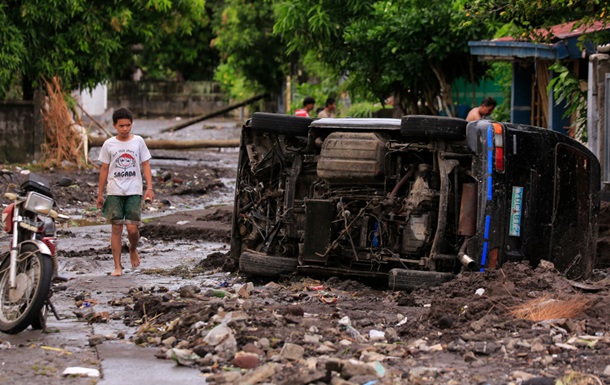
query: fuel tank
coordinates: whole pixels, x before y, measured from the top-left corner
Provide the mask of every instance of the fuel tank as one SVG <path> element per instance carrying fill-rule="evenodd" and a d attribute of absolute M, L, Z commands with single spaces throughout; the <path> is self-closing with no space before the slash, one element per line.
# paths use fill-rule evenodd
<path fill-rule="evenodd" d="M 317 168 L 317 175 L 331 183 L 365 183 L 369 184 L 384 183 L 384 159 L 387 152 L 386 144 L 387 140 L 381 133 L 373 132 L 333 132 L 323 142 Z"/>

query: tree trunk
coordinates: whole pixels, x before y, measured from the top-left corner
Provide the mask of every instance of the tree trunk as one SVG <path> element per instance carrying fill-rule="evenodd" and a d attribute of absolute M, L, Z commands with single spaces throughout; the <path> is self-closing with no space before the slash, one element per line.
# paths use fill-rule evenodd
<path fill-rule="evenodd" d="M 453 105 L 452 97 L 451 92 L 451 85 L 447 81 L 445 75 L 442 70 L 433 65 L 431 67 L 436 76 L 441 88 L 440 92 L 441 102 L 441 107 L 445 112 L 447 116 L 451 117 L 455 116 L 455 111 Z"/>

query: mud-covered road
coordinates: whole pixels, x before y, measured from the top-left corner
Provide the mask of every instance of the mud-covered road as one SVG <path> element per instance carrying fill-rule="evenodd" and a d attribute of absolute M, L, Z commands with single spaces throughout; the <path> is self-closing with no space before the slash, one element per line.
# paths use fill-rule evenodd
<path fill-rule="evenodd" d="M 287 276 L 271 281 L 241 276 L 227 258 L 237 151 L 233 149 L 213 150 L 183 152 L 153 151 L 156 201 L 146 208 L 140 248 L 142 266 L 118 278 L 107 275 L 113 268 L 109 244 L 110 230 L 94 208 L 97 185 L 96 170 L 44 172 L 53 181 L 67 174 L 76 181 L 75 186 L 57 191 L 59 204 L 73 219 L 59 231 L 60 272 L 70 280 L 56 287 L 53 301 L 62 320 L 51 319 L 46 333 L 29 329 L 16 336 L 0 335 L 0 384 L 92 384 L 149 383 L 310 384 L 610 384 L 610 270 L 602 263 L 591 282 L 569 282 L 546 263 L 534 270 L 526 264 L 507 264 L 501 270 L 463 274 L 440 287 L 408 293 L 388 291 L 381 286 L 334 277 Z M 197 125 L 173 134 L 175 138 L 236 138 L 239 134 L 233 122 L 217 121 Z M 135 124 L 134 132 L 161 139 L 159 129 L 169 122 Z M 67 368 L 99 369 L 102 378 L 62 375 Z M 609 222 L 604 218 L 601 231 L 604 238 Z M 605 253 L 605 237 L 599 250 Z"/>

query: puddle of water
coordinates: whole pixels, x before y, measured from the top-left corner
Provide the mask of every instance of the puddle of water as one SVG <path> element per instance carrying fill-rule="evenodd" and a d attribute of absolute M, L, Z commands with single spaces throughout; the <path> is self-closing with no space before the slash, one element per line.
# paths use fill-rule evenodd
<path fill-rule="evenodd" d="M 76 218 L 77 217 L 71 217 L 70 221 L 63 226 L 57 226 L 60 228 L 79 227 L 90 226 L 94 226 L 106 224 L 105 219 L 101 218 L 80 217 Z"/>

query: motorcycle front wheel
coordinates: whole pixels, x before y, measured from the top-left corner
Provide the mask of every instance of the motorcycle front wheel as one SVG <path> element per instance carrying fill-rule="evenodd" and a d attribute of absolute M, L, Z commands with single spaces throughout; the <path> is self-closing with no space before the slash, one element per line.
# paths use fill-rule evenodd
<path fill-rule="evenodd" d="M 20 332 L 37 320 L 48 297 L 51 285 L 52 270 L 53 270 L 51 258 L 42 255 L 37 247 L 32 244 L 26 244 L 21 246 L 20 252 L 17 259 L 17 272 L 16 287 L 11 289 L 9 283 L 9 268 L 10 258 L 6 257 L 0 266 L 0 331 L 9 334 L 15 334 Z"/>

